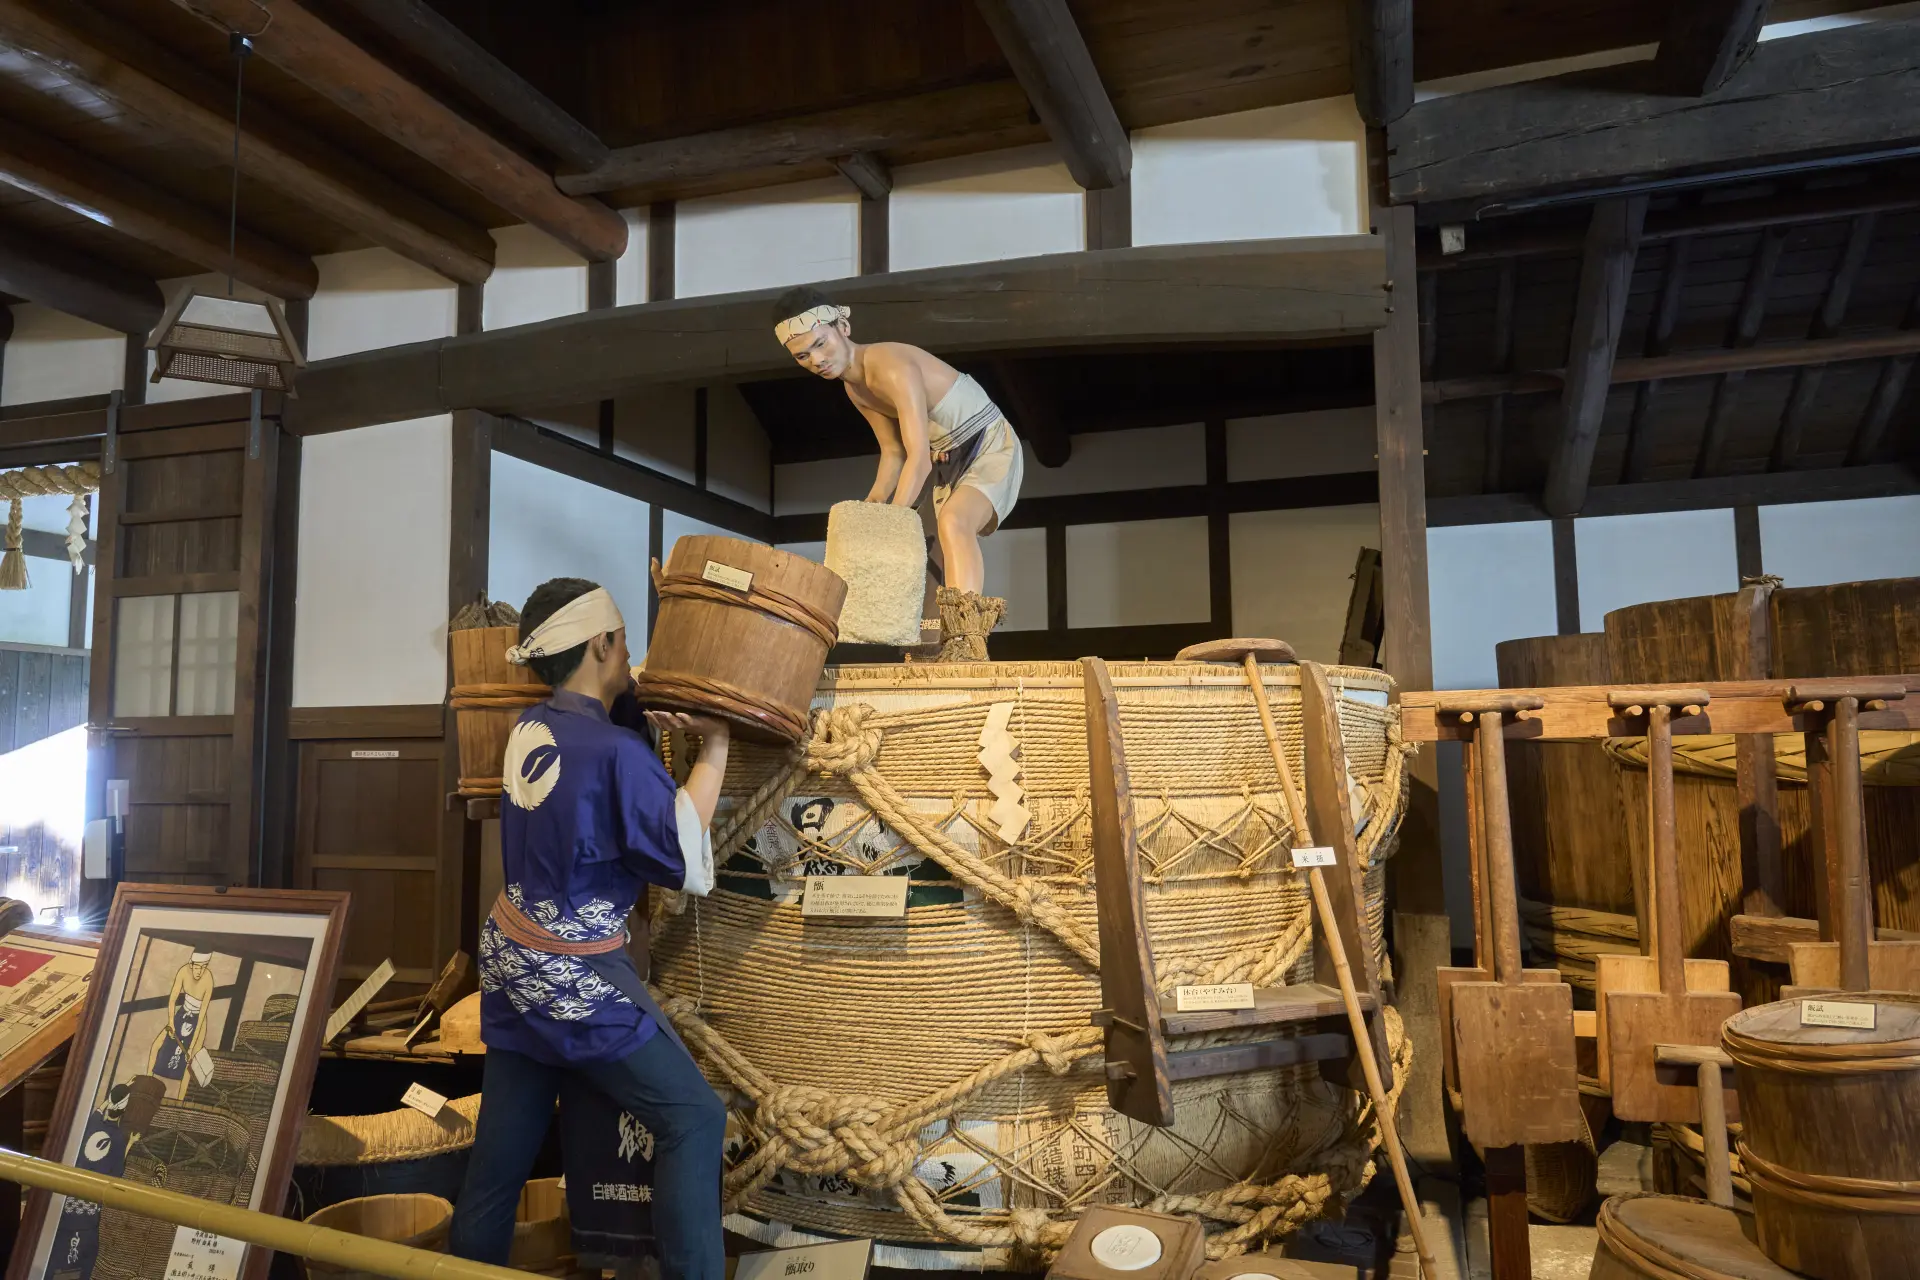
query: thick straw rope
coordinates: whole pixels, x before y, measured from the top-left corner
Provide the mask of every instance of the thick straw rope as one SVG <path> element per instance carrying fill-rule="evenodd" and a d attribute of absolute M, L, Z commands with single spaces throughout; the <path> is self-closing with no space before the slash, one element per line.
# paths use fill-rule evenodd
<path fill-rule="evenodd" d="M 1054 1035 L 1028 1030 L 1007 1038 L 1017 1046 L 924 1096 L 856 1094 L 776 1081 L 709 1024 L 693 998 L 658 992 L 663 1010 L 706 1067 L 752 1105 L 741 1113 L 757 1145 L 726 1174 L 729 1210 L 742 1207 L 783 1169 L 884 1191 L 932 1239 L 1043 1254 L 1059 1248 L 1073 1229 L 1072 1217 L 1030 1207 L 954 1216 L 914 1173 L 922 1132 L 1023 1072 L 1040 1066 L 1061 1080 L 1101 1050 L 1103 1031 L 1089 1026 Z M 854 702 L 814 712 L 811 735 L 771 763 L 763 781 L 713 834 L 718 859 L 724 861 L 777 814 L 781 805 L 809 775 L 844 778 L 869 809 L 915 851 L 1026 924 L 1038 925 L 1092 973 L 1099 969 L 1086 868 L 1046 850 L 1049 832 L 1019 846 L 1025 865 L 1041 874 L 1013 874 L 952 838 L 946 825 L 966 815 L 965 791 L 982 787 L 977 764 L 951 746 L 985 721 L 986 705 L 968 703 L 884 714 Z M 1322 1170 L 1193 1194 L 1159 1193 L 1148 1208 L 1201 1215 L 1227 1226 L 1209 1240 L 1209 1256 L 1230 1256 L 1304 1224 L 1367 1184 L 1379 1138 L 1363 1098 L 1359 1113 L 1343 1123 L 1339 1140 L 1315 1153 Z M 1168 994 L 1180 982 L 1250 981 L 1263 985 L 1282 979 L 1304 957 L 1311 938 L 1311 914 L 1297 885 L 1286 901 L 1291 917 L 1270 937 L 1207 961 L 1172 951 L 1157 962 L 1156 985 Z M 1406 784 L 1405 757 L 1391 714 L 1381 711 L 1381 783 L 1366 789 L 1369 817 L 1360 852 L 1375 879 L 1374 855 L 1397 833 L 1383 815 L 1398 813 Z M 1258 822 L 1265 833 L 1236 874 L 1254 875 L 1254 863 L 1285 847 L 1286 818 L 1254 803 L 1250 781 L 1235 780 L 1246 792 L 1236 823 Z M 877 764 L 884 748 L 920 794 L 949 772 L 955 784 L 955 807 L 944 816 L 911 804 Z M 1084 713 L 1068 705 L 1058 716 L 1036 705 L 1022 739 L 1029 747 L 1052 733 L 1084 745 Z M 1399 1097 L 1412 1052 L 1393 1009 L 1384 1011 L 1395 1074 L 1388 1096 Z M 1146 877 L 1164 881 L 1181 857 L 1200 848 L 1228 849 L 1220 832 L 1201 830 Z M 1181 820 L 1164 794 L 1164 809 L 1139 823 L 1143 834 Z M 657 895 L 655 931 L 683 904 Z M 1129 729 L 1156 716 L 1154 708 L 1124 708 Z M 1062 831 L 1084 814 L 1084 782 L 1070 815 L 1054 825 Z M 770 921 L 756 916 L 763 947 L 779 948 Z M 1029 749 L 1024 756 L 1044 776 L 1050 752 Z M 1276 709 L 1297 735 L 1298 707 Z M 1345 710 L 1366 720 L 1376 709 L 1351 703 Z M 1369 903 L 1369 931 L 1379 937 L 1379 911 Z M 1137 755 L 1149 761 L 1158 749 L 1145 744 Z M 1264 782 L 1271 786 L 1271 761 L 1262 759 Z M 1212 776 L 1205 783 L 1217 795 L 1224 782 Z M 1140 741 L 1156 741 L 1150 722 Z M 725 914 L 726 899 L 707 904 Z M 1231 1037 L 1195 1038 L 1196 1045 Z M 1151 794 L 1135 794 L 1143 809 Z"/>
<path fill-rule="evenodd" d="M 31 466 L 0 472 L 0 497 L 9 501 L 4 540 L 4 556 L 0 558 L 0 589 L 19 590 L 28 586 L 23 548 L 23 498 L 40 496 L 69 496 L 76 500 L 71 506 L 67 540 L 68 557 L 77 573 L 81 569 L 85 543 L 85 513 L 80 498 L 99 489 L 99 464 L 88 462 L 69 465 Z"/>

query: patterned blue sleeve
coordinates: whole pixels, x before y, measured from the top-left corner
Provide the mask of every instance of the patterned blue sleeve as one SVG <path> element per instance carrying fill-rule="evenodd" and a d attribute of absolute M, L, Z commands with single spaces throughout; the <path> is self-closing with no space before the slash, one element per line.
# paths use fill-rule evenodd
<path fill-rule="evenodd" d="M 676 785 L 658 758 L 648 750 L 644 738 L 624 735 L 614 761 L 620 846 L 623 863 L 645 882 L 677 890 L 683 885 L 687 868 L 680 841 L 675 809 Z"/>

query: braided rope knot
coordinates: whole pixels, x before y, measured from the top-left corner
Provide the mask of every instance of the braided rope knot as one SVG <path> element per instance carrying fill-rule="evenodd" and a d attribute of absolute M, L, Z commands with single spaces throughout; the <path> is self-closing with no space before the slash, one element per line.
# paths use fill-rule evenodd
<path fill-rule="evenodd" d="M 1036 1053 L 1049 1072 L 1056 1076 L 1065 1076 L 1070 1072 L 1076 1059 L 1068 1055 L 1071 1047 L 1058 1038 L 1039 1031 L 1029 1031 L 1025 1037 L 1025 1045 Z"/>
<path fill-rule="evenodd" d="M 799 1172 L 823 1175 L 841 1174 L 863 1187 L 891 1188 L 912 1175 L 918 1152 L 913 1141 L 890 1139 L 889 1113 L 876 1104 L 811 1086 L 786 1085 L 774 1088 L 758 1104 L 759 1113 L 790 1147 L 786 1163 Z"/>
<path fill-rule="evenodd" d="M 881 728 L 868 726 L 867 722 L 873 714 L 873 708 L 865 704 L 851 704 L 818 711 L 814 715 L 813 735 L 806 749 L 806 766 L 821 773 L 850 776 L 871 767 L 878 753 L 883 737 Z"/>

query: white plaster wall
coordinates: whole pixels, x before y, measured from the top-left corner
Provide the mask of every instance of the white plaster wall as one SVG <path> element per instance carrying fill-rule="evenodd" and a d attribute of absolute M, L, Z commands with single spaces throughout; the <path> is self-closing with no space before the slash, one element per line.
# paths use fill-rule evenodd
<path fill-rule="evenodd" d="M 877 455 L 784 464 L 774 467 L 774 514 L 779 515 L 803 514 L 824 512 L 840 501 L 865 499 L 875 479 L 878 459 Z M 1030 482 L 1033 468 L 1029 459 L 1028 476 Z"/>
<path fill-rule="evenodd" d="M 846 181 L 835 178 L 744 193 L 679 202 L 675 212 L 676 297 L 685 297 L 774 288 L 850 276 L 857 273 L 858 194 Z"/>
<path fill-rule="evenodd" d="M 683 537 L 698 535 L 714 535 L 743 540 L 747 535 L 725 527 L 704 522 L 678 512 L 668 510 L 663 513 L 662 526 L 662 564 L 667 563 L 677 542 Z"/>
<path fill-rule="evenodd" d="M 1068 625 L 1073 628 L 1146 625 L 1206 621 L 1211 611 L 1208 566 L 1207 523 L 1205 517 L 1068 526 L 1066 533 Z"/>
<path fill-rule="evenodd" d="M 1920 576 L 1920 495 L 1876 499 L 1787 505 L 1759 509 L 1764 571 L 1781 576 L 1788 587 L 1806 587 L 1885 578 Z"/>
<path fill-rule="evenodd" d="M 720 384 L 708 389 L 707 422 L 707 479 L 709 490 L 762 511 L 770 510 L 770 446 L 764 429 L 736 385 Z"/>
<path fill-rule="evenodd" d="M 1374 503 L 1348 506 L 1233 514 L 1229 521 L 1232 564 L 1233 635 L 1279 638 L 1290 643 L 1302 658 L 1331 663 L 1337 662 L 1356 559 L 1362 546 L 1379 547 L 1379 508 Z"/>
<path fill-rule="evenodd" d="M 1085 244 L 1084 194 L 1050 146 L 1037 146 L 907 166 L 895 170 L 895 183 L 889 202 L 889 265 L 895 271 L 1081 250 Z"/>
<path fill-rule="evenodd" d="M 1001 530 L 982 540 L 985 594 L 1003 597 L 1007 602 L 1007 610 L 998 631 L 1045 630 L 1047 625 L 1048 586 L 1046 560 L 1046 530 L 1038 528 Z"/>
<path fill-rule="evenodd" d="M 1557 622 L 1551 521 L 1430 528 L 1428 539 L 1433 664 L 1435 687 L 1445 689 L 1497 688 L 1498 684 L 1494 646 L 1504 640 L 1556 634 Z"/>
<path fill-rule="evenodd" d="M 14 329 L 6 344 L 3 375 L 0 379 L 0 406 L 107 393 L 122 386 L 125 335 L 31 302 L 12 306 Z"/>
<path fill-rule="evenodd" d="M 309 304 L 308 360 L 319 360 L 396 345 L 450 336 L 455 332 L 458 288 L 445 278 L 386 249 L 372 248 L 316 257 L 320 288 Z"/>
<path fill-rule="evenodd" d="M 628 225 L 628 237 L 627 248 L 616 264 L 615 279 L 615 305 L 624 306 L 645 302 L 648 265 L 649 218 L 646 209 L 627 209 L 620 212 Z"/>
<path fill-rule="evenodd" d="M 613 595 L 627 621 L 629 649 L 636 654 L 645 652 L 647 632 L 649 504 L 497 452 L 492 457 L 489 531 L 488 596 L 520 608 L 536 586 L 554 577 L 582 577 L 599 583 Z"/>
<path fill-rule="evenodd" d="M 1232 481 L 1275 479 L 1377 470 L 1375 413 L 1371 405 L 1350 408 L 1227 420 L 1228 478 Z"/>
<path fill-rule="evenodd" d="M 1584 632 L 1603 631 L 1606 612 L 1634 604 L 1734 591 L 1739 585 L 1732 510 L 1722 509 L 1579 519 L 1574 523 L 1581 626 Z"/>
<path fill-rule="evenodd" d="M 292 694 L 294 706 L 396 705 L 439 702 L 445 697 L 451 502 L 451 417 L 443 415 L 315 436 L 303 442 Z"/>
<path fill-rule="evenodd" d="M 1368 229 L 1364 128 L 1351 98 L 1344 96 L 1144 129 L 1132 134 L 1133 241 L 1137 245 L 1363 233 Z"/>
<path fill-rule="evenodd" d="M 1070 437 L 1071 449 L 1068 461 L 1058 469 L 1041 466 L 1028 444 L 1021 497 L 1034 497 L 1205 484 L 1205 427 L 1198 423 L 1177 426 L 1079 434 Z"/>
<path fill-rule="evenodd" d="M 491 230 L 496 246 L 495 268 L 484 287 L 483 327 L 490 331 L 578 313 L 587 309 L 587 268 L 585 260 L 537 228 L 521 224 Z"/>

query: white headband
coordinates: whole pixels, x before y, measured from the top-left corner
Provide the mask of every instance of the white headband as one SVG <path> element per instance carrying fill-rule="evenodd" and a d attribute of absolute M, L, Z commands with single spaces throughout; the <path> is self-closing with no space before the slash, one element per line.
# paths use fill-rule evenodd
<path fill-rule="evenodd" d="M 775 326 L 776 339 L 783 345 L 793 337 L 808 333 L 818 324 L 831 324 L 850 319 L 850 307 L 827 304 L 814 307 L 796 316 L 781 322 Z"/>
<path fill-rule="evenodd" d="M 565 652 L 598 636 L 622 629 L 625 621 L 612 598 L 604 588 L 597 588 L 565 604 L 542 623 L 520 644 L 509 649 L 505 656 L 514 665 L 525 666 L 530 659 Z"/>

